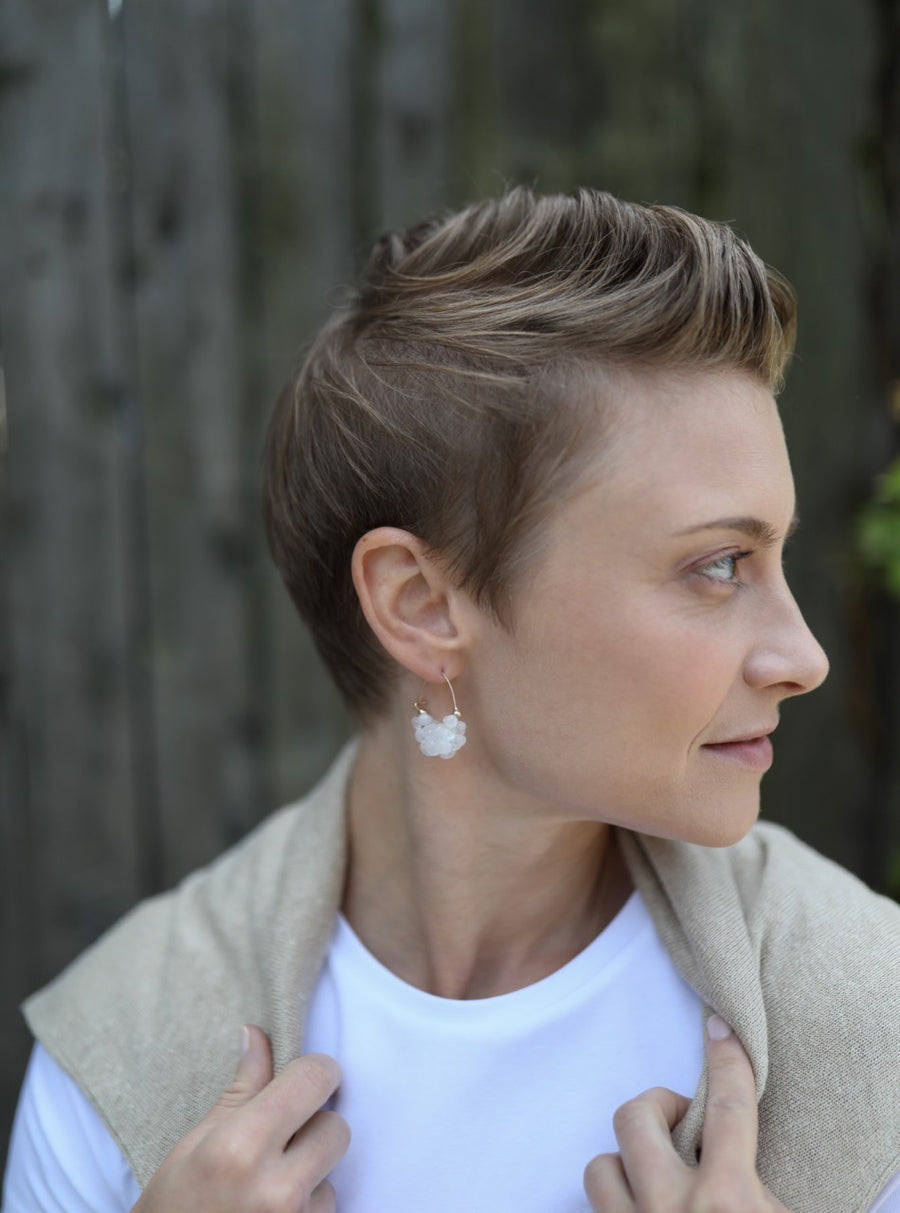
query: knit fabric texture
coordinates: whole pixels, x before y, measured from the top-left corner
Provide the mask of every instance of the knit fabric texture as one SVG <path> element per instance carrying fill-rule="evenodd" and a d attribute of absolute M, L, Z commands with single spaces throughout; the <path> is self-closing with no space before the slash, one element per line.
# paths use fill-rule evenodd
<path fill-rule="evenodd" d="M 737 846 L 716 850 L 619 831 L 620 845 L 633 878 L 675 963 L 706 1004 L 732 1024 L 753 1062 L 760 1113 L 758 1168 L 765 1183 L 793 1213 L 862 1213 L 900 1165 L 900 906 L 876 894 L 777 826 L 760 824 Z M 31 1030 L 93 1102 L 129 1161 L 140 1184 L 145 1185 L 174 1144 L 201 1120 L 233 1077 L 242 1023 L 258 1023 L 272 1039 L 276 1071 L 299 1051 L 306 1007 L 323 961 L 342 893 L 346 862 L 345 791 L 354 751 L 350 745 L 308 798 L 275 814 L 235 847 L 172 891 L 139 905 L 49 985 L 28 1000 L 23 1008 Z M 706 1074 L 673 1140 L 684 1161 L 696 1162 L 706 1094 Z"/>

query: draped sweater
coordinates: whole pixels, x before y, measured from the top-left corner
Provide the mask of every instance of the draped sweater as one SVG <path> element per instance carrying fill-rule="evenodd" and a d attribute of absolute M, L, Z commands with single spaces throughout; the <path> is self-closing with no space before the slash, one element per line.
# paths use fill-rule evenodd
<path fill-rule="evenodd" d="M 759 823 L 742 842 L 722 850 L 617 831 L 628 869 L 674 962 L 707 1007 L 731 1023 L 752 1060 L 759 1108 L 758 1170 L 763 1181 L 794 1213 L 862 1213 L 900 1165 L 900 909 L 775 825 Z M 92 1101 L 144 1187 L 173 1145 L 205 1115 L 234 1075 L 240 1024 L 257 1023 L 270 1035 L 277 1072 L 300 1050 L 309 1001 L 327 950 L 344 885 L 347 852 L 345 790 L 354 750 L 349 746 L 309 797 L 275 814 L 211 865 L 193 874 L 174 890 L 142 903 L 23 1007 L 33 1033 Z M 672 1138 L 684 1162 L 696 1162 L 707 1090 L 705 1069 L 688 1111 Z"/>

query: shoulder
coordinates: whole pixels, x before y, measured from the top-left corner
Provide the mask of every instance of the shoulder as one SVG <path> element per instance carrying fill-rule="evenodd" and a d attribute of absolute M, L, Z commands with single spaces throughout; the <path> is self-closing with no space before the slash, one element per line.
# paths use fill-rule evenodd
<path fill-rule="evenodd" d="M 900 1165 L 900 1108 L 895 1085 L 900 1064 L 900 905 L 871 891 L 858 879 L 778 826 L 761 824 L 727 856 L 743 904 L 748 934 L 758 957 L 760 986 L 766 1010 L 768 1045 L 768 1083 L 760 1108 L 760 1132 L 767 1143 L 766 1156 L 774 1172 L 785 1173 L 806 1161 L 815 1170 L 815 1151 L 827 1140 L 833 1157 L 840 1153 L 848 1173 L 857 1172 L 868 1203 Z M 814 1131 L 808 1141 L 800 1132 L 800 1122 L 816 1109 Z"/>
<path fill-rule="evenodd" d="M 772 823 L 758 823 L 743 841 L 722 852 L 740 896 L 749 929 L 769 937 L 802 942 L 806 955 L 826 954 L 868 966 L 883 961 L 896 975 L 900 960 L 900 905 L 868 888 L 863 882 L 836 863 L 818 853 L 787 830 Z M 864 944 L 870 950 L 864 955 L 852 956 L 853 948 Z"/>
<path fill-rule="evenodd" d="M 736 845 L 718 849 L 682 842 L 619 832 L 632 876 L 646 898 L 661 933 L 673 950 L 696 954 L 698 941 L 713 956 L 719 946 L 749 948 L 762 965 L 792 964 L 794 948 L 801 948 L 806 959 L 842 957 L 849 966 L 869 967 L 879 962 L 885 975 L 900 965 L 900 905 L 871 891 L 863 882 L 776 824 L 760 822 Z"/>
<path fill-rule="evenodd" d="M 324 845 L 317 823 L 310 820 L 307 801 L 280 810 L 209 865 L 192 873 L 174 889 L 141 902 L 63 971 L 61 975 L 25 1003 L 26 1018 L 39 1037 L 46 1018 L 104 1007 L 104 1013 L 122 1004 L 149 1006 L 175 969 L 183 979 L 196 980 L 201 971 L 208 989 L 222 982 L 239 983 L 245 965 L 257 962 L 242 944 L 258 932 L 278 935 L 280 928 L 278 911 L 286 885 L 290 888 L 290 901 L 319 900 L 322 882 L 328 883 L 328 847 Z M 302 863 L 303 855 L 311 849 L 323 862 L 314 869 Z M 56 1047 L 50 1050 L 65 1063 Z"/>
<path fill-rule="evenodd" d="M 121 1145 L 143 1183 L 172 1146 L 202 1117 L 231 1077 L 240 1026 L 252 1021 L 269 1033 L 279 1069 L 298 1049 L 302 992 L 311 990 L 327 944 L 343 885 L 345 855 L 344 792 L 351 756 L 347 750 L 309 797 L 274 814 L 236 846 L 173 890 L 140 904 L 50 984 L 27 1001 L 23 1009 L 32 1033 L 89 1097 Z"/>
<path fill-rule="evenodd" d="M 133 1207 L 141 1191 L 123 1155 L 96 1112 L 74 1082 L 38 1044 L 34 1047 L 13 1124 L 3 1192 L 3 1207 L 6 1213 L 89 1213 L 112 1213 Z"/>
<path fill-rule="evenodd" d="M 895 1092 L 900 1059 L 900 908 L 778 826 L 760 823 L 737 845 L 717 850 L 680 842 L 627 834 L 620 835 L 632 875 L 644 895 L 658 931 L 682 973 L 707 1002 L 735 1027 L 753 1063 L 760 1113 L 760 1174 L 790 1208 L 864 1210 L 900 1165 L 900 1105 Z M 702 1108 L 690 1120 L 693 1145 L 699 1137 Z M 841 1157 L 839 1176 L 824 1160 Z"/>
<path fill-rule="evenodd" d="M 838 999 L 845 1011 L 874 998 L 894 1019 L 896 1032 L 900 1032 L 900 904 L 873 892 L 858 878 L 810 847 L 781 826 L 765 822 L 757 824 L 741 842 L 717 852 L 695 847 L 691 860 L 700 883 L 721 889 L 721 898 L 739 910 L 748 943 L 756 957 L 768 1000 L 779 1004 L 779 991 L 807 992 L 808 997 L 792 1001 L 795 1015 L 805 1005 L 813 1016 Z"/>

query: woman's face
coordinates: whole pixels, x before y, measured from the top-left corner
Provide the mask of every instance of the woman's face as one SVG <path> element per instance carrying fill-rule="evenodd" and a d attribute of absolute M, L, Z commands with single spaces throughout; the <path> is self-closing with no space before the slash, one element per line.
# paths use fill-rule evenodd
<path fill-rule="evenodd" d="M 467 715 L 463 687 L 475 698 L 470 716 L 478 721 L 480 753 L 504 782 L 539 806 L 579 819 L 601 819 L 652 834 L 721 846 L 741 838 L 757 817 L 761 776 L 771 763 L 771 741 L 782 699 L 817 687 L 827 674 L 827 659 L 800 614 L 782 573 L 783 547 L 795 514 L 794 487 L 781 425 L 771 393 L 752 379 L 736 372 L 622 376 L 613 437 L 576 494 L 552 518 L 541 554 L 516 590 L 513 630 L 486 623 L 472 654 L 471 678 L 459 681 L 461 709 Z"/>

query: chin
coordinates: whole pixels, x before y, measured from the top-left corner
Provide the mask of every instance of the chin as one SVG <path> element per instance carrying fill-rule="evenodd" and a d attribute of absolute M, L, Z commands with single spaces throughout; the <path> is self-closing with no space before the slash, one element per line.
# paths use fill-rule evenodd
<path fill-rule="evenodd" d="M 721 848 L 733 845 L 745 837 L 758 820 L 760 808 L 760 796 L 757 788 L 756 795 L 739 804 L 731 804 L 724 807 L 720 804 L 715 812 L 698 824 L 697 836 L 688 840 L 711 848 Z"/>
<path fill-rule="evenodd" d="M 640 833 L 712 848 L 725 848 L 742 840 L 758 820 L 760 807 L 759 783 L 754 788 L 743 790 L 741 794 L 736 794 L 733 788 L 730 792 L 705 793 L 702 797 L 692 797 L 689 802 L 666 814 L 633 826 Z"/>

